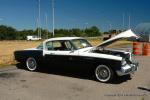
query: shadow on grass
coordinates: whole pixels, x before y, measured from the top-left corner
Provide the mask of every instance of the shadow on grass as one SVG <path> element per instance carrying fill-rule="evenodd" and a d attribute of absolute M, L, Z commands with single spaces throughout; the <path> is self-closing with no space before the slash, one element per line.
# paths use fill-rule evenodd
<path fill-rule="evenodd" d="M 47 66 L 49 65 L 43 65 L 45 66 L 40 66 L 40 69 L 37 70 L 38 73 L 43 73 L 57 75 L 76 78 L 87 80 L 90 80 L 97 81 L 94 74 L 94 73 L 95 72 L 90 69 L 86 69 L 84 68 L 83 70 L 83 67 L 79 68 L 72 67 L 70 66 L 71 67 L 61 66 L 62 67 L 55 65 L 51 65 Z M 127 82 L 128 80 L 132 80 L 131 79 L 130 75 L 125 75 L 127 76 L 118 77 L 114 78 L 116 79 L 111 82 L 106 84 L 120 84 L 124 82 Z M 24 65 L 20 63 L 19 63 L 15 65 L 17 66 L 16 67 L 20 69 L 26 70 Z"/>

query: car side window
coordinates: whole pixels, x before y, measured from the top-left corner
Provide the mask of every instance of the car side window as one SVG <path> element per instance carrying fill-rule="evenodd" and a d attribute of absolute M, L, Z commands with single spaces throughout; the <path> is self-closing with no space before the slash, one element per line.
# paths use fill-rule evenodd
<path fill-rule="evenodd" d="M 67 50 L 72 50 L 73 48 L 72 44 L 68 41 L 65 41 L 65 43 Z"/>
<path fill-rule="evenodd" d="M 49 42 L 47 42 L 46 45 L 46 50 L 53 50 L 53 46 L 51 41 Z"/>
<path fill-rule="evenodd" d="M 53 41 L 53 50 L 62 50 L 62 46 L 60 42 L 61 41 Z"/>
<path fill-rule="evenodd" d="M 60 51 L 69 51 L 73 49 L 73 48 L 72 44 L 68 41 L 49 41 L 51 42 L 47 42 L 46 45 L 46 50 L 51 51 L 49 50 Z"/>
<path fill-rule="evenodd" d="M 56 50 L 63 51 L 67 51 L 71 50 L 71 45 L 69 41 L 54 41 L 53 44 L 53 49 Z"/>

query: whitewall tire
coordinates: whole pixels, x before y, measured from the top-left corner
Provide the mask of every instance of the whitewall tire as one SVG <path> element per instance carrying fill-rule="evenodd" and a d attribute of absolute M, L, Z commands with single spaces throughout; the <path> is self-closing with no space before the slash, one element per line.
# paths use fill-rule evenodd
<path fill-rule="evenodd" d="M 26 66 L 29 71 L 33 71 L 37 70 L 37 64 L 36 60 L 32 57 L 31 57 L 27 59 L 26 62 Z"/>
<path fill-rule="evenodd" d="M 113 70 L 109 67 L 105 65 L 100 65 L 96 67 L 95 72 L 95 76 L 98 81 L 105 83 L 109 82 L 113 79 L 114 75 L 114 74 Z"/>

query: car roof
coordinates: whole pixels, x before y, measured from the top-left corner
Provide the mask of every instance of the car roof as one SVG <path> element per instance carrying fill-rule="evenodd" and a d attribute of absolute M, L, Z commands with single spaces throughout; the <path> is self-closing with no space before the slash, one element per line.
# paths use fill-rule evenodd
<path fill-rule="evenodd" d="M 48 41 L 55 41 L 64 40 L 68 40 L 81 39 L 85 39 L 81 37 L 58 37 L 56 38 L 52 38 L 45 40 Z"/>

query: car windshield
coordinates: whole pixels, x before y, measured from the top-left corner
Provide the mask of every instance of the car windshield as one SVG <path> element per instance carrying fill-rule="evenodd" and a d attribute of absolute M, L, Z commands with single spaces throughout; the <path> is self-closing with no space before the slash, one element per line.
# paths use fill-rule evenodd
<path fill-rule="evenodd" d="M 73 45 L 78 49 L 86 48 L 87 47 L 92 47 L 92 46 L 87 40 L 83 39 L 75 39 L 77 40 L 72 40 Z"/>

